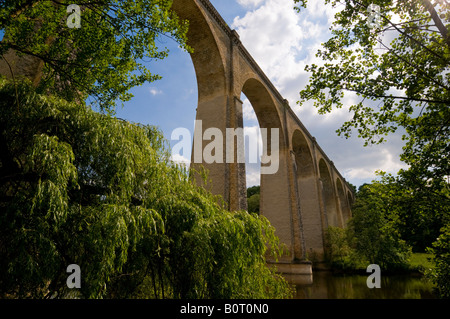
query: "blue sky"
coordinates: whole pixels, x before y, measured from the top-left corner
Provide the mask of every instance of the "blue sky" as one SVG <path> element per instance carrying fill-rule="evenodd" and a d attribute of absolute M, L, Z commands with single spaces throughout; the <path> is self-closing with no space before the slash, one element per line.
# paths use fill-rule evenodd
<path fill-rule="evenodd" d="M 244 45 L 284 97 L 290 101 L 291 107 L 330 158 L 341 173 L 350 183 L 358 186 L 375 178 L 375 171 L 380 169 L 394 174 L 405 165 L 398 159 L 403 145 L 400 133 L 390 136 L 388 143 L 371 147 L 363 147 L 363 141 L 355 137 L 349 139 L 339 138 L 335 132 L 350 115 L 347 107 L 327 115 L 318 115 L 312 103 L 307 103 L 301 107 L 297 105 L 298 93 L 307 83 L 309 74 L 304 70 L 305 65 L 313 63 L 320 64 L 315 55 L 321 44 L 330 37 L 329 28 L 337 8 L 333 9 L 322 0 L 308 1 L 308 9 L 299 14 L 293 10 L 294 3 L 290 0 L 211 0 L 213 4 L 231 28 L 237 30 Z M 117 109 L 117 116 L 131 121 L 159 126 L 169 140 L 174 129 L 181 127 L 189 129 L 193 134 L 197 96 L 197 88 L 194 68 L 188 53 L 181 51 L 173 41 L 164 38 L 159 44 L 171 50 L 168 58 L 148 64 L 150 70 L 161 75 L 163 79 L 132 90 L 135 96 L 123 109 Z M 250 104 L 244 97 L 244 124 L 250 130 L 257 131 L 258 125 Z M 247 186 L 259 184 L 259 165 L 247 165 Z M 345 101 L 348 106 L 358 101 L 356 96 L 348 95 Z M 182 154 L 186 161 L 191 154 Z M 171 141 L 172 146 L 179 142 Z"/>

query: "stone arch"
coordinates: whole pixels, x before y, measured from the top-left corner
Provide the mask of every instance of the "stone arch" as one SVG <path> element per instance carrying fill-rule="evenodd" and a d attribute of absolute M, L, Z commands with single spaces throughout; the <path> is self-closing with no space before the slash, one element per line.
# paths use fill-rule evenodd
<path fill-rule="evenodd" d="M 174 0 L 172 8 L 180 18 L 189 21 L 189 27 L 187 35 L 188 45 L 194 49 L 190 55 L 194 66 L 197 79 L 198 89 L 199 105 L 202 99 L 214 98 L 214 95 L 220 94 L 222 97 L 226 91 L 226 62 L 220 50 L 218 42 L 218 36 L 215 34 L 213 25 L 205 15 L 206 14 L 198 5 L 196 1 Z"/>
<path fill-rule="evenodd" d="M 228 128 L 242 128 L 242 103 L 238 97 L 242 91 L 249 99 L 255 111 L 261 128 L 279 128 L 279 170 L 272 174 L 263 175 L 261 179 L 261 213 L 269 219 L 282 243 L 287 245 L 289 255 L 283 256 L 277 264 L 278 271 L 299 274 L 301 270 L 311 275 L 311 266 L 299 267 L 299 260 L 305 256 L 305 243 L 310 235 L 322 236 L 327 225 L 339 226 L 339 213 L 334 185 L 336 181 L 331 178 L 337 173 L 334 167 L 330 174 L 330 161 L 310 135 L 299 119 L 241 43 L 238 34 L 230 28 L 208 0 L 173 0 L 173 10 L 184 20 L 189 20 L 188 43 L 195 51 L 190 55 L 194 66 L 197 82 L 198 102 L 196 119 L 202 121 L 201 137 L 208 128 L 217 128 L 224 134 Z M 198 163 L 209 171 L 209 183 L 207 188 L 213 193 L 222 196 L 230 210 L 244 209 L 245 197 L 245 167 L 241 170 L 242 165 L 226 163 L 226 155 L 224 154 L 222 163 L 205 164 L 201 159 Z M 191 168 L 196 166 L 194 155 L 196 150 L 202 151 L 210 143 L 194 137 L 194 142 Z M 307 216 L 314 216 L 305 226 L 309 236 L 303 235 L 300 212 Z M 349 207 L 354 198 L 353 193 L 347 192 L 347 203 Z M 288 131 L 291 126 L 286 123 L 292 123 L 296 129 L 291 137 Z M 309 242 L 306 247 L 319 247 L 318 243 L 324 240 L 318 240 L 316 244 Z M 316 200 L 316 208 L 311 208 L 307 202 Z M 324 157 L 317 162 L 318 153 Z M 202 179 L 196 179 L 202 185 Z"/>
<path fill-rule="evenodd" d="M 195 172 L 202 167 L 208 171 L 208 178 L 211 182 L 204 185 L 202 176 L 194 173 L 197 184 L 205 186 L 213 193 L 221 196 L 229 204 L 229 208 L 237 208 L 240 204 L 230 203 L 230 198 L 236 198 L 235 194 L 231 194 L 229 184 L 230 174 L 226 162 L 225 153 L 221 163 L 205 163 L 202 159 L 203 151 L 210 141 L 203 140 L 204 133 L 207 129 L 217 128 L 225 134 L 227 124 L 225 120 L 227 116 L 228 99 L 227 92 L 227 78 L 225 53 L 221 52 L 221 40 L 215 29 L 214 22 L 207 16 L 207 12 L 202 8 L 200 3 L 196 1 L 173 0 L 172 8 L 181 19 L 190 21 L 187 35 L 188 45 L 194 49 L 190 55 L 194 66 L 197 81 L 198 97 L 196 120 L 202 122 L 196 122 L 191 159 L 191 171 Z M 223 149 L 225 149 L 225 141 L 223 141 Z"/>
<path fill-rule="evenodd" d="M 261 163 L 260 194 L 260 214 L 268 218 L 275 229 L 280 241 L 287 245 L 290 255 L 283 256 L 281 259 L 287 261 L 304 259 L 303 239 L 300 223 L 299 216 L 292 210 L 290 196 L 290 186 L 288 182 L 288 164 L 290 159 L 283 129 L 283 123 L 278 112 L 278 106 L 269 90 L 259 79 L 252 76 L 244 78 L 241 91 L 249 100 L 255 112 L 259 125 L 260 129 L 267 129 L 267 142 L 263 141 L 263 145 L 267 144 L 267 155 L 278 154 L 278 166 L 276 172 L 263 173 L 263 169 L 268 166 Z M 276 149 L 271 149 L 271 129 L 276 129 L 278 133 L 278 137 Z"/>
<path fill-rule="evenodd" d="M 350 211 L 350 217 L 352 217 L 351 210 L 352 207 L 354 202 L 354 197 L 351 191 L 349 189 L 347 192 L 347 200 Z"/>
<path fill-rule="evenodd" d="M 296 170 L 296 176 L 303 178 L 307 178 L 314 177 L 314 163 L 313 158 L 311 154 L 310 148 L 305 136 L 299 129 L 294 131 L 292 138 L 292 146 L 293 152 L 295 156 Z"/>
<path fill-rule="evenodd" d="M 285 145 L 284 133 L 282 129 L 283 125 L 275 103 L 272 96 L 264 85 L 257 79 L 253 77 L 249 77 L 244 83 L 241 90 L 249 100 L 255 112 L 260 128 L 268 129 L 268 137 L 270 141 L 270 129 L 275 128 L 279 129 L 279 140 L 278 142 L 280 149 L 286 149 L 288 145 Z"/>
<path fill-rule="evenodd" d="M 305 239 L 305 250 L 311 260 L 317 261 L 322 259 L 323 253 L 323 243 L 322 220 L 319 202 L 316 173 L 314 166 L 314 161 L 310 147 L 304 133 L 297 128 L 292 135 L 292 153 L 294 165 L 296 192 L 299 202 L 303 226 L 303 231 Z"/>
<path fill-rule="evenodd" d="M 333 181 L 328 166 L 322 157 L 319 162 L 319 170 L 320 180 L 322 192 L 322 197 L 325 213 L 327 223 L 327 227 L 330 226 L 340 226 L 339 221 L 338 211 L 336 205 L 335 194 L 333 185 Z"/>
<path fill-rule="evenodd" d="M 340 204 L 340 208 L 342 215 L 342 222 L 344 226 L 350 218 L 350 209 L 349 205 L 348 200 L 345 195 L 343 185 L 340 179 L 338 177 L 336 180 L 337 193 L 338 197 L 338 201 Z"/>

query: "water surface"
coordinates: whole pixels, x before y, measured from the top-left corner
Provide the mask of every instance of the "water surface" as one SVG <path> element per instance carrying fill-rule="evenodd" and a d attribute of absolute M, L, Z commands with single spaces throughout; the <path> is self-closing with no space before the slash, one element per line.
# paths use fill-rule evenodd
<path fill-rule="evenodd" d="M 296 289 L 296 294 L 295 298 L 300 299 L 424 299 L 437 298 L 433 293 L 433 285 L 427 280 L 423 276 L 411 274 L 405 275 L 381 275 L 381 288 L 368 289 L 366 281 L 369 275 L 337 275 L 327 271 L 314 271 L 312 279 L 312 283 L 310 282 L 299 283 L 295 285 Z M 292 282 L 292 278 L 287 278 L 287 280 Z M 301 282 L 301 280 L 296 281 Z"/>

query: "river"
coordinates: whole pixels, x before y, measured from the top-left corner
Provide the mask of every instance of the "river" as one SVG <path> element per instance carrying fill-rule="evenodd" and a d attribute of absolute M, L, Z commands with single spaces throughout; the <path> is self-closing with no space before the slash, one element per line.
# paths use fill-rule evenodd
<path fill-rule="evenodd" d="M 437 298 L 433 293 L 433 285 L 422 276 L 412 274 L 404 275 L 387 275 L 381 276 L 381 288 L 368 288 L 366 282 L 368 276 L 360 275 L 337 275 L 327 271 L 315 271 L 313 274 L 312 283 L 295 284 L 296 294 L 295 298 L 300 299 L 424 299 Z M 292 281 L 288 277 L 287 281 Z"/>

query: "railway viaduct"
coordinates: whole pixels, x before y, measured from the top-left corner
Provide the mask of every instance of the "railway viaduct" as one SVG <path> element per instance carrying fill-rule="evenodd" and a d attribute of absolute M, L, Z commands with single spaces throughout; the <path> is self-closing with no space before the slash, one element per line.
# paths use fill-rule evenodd
<path fill-rule="evenodd" d="M 260 213 L 267 218 L 275 228 L 280 241 L 286 245 L 288 253 L 276 263 L 278 270 L 283 273 L 306 274 L 311 272 L 311 264 L 304 262 L 307 257 L 315 256 L 316 260 L 322 261 L 324 252 L 324 232 L 328 226 L 344 226 L 351 215 L 351 204 L 354 196 L 352 190 L 327 156 L 290 107 L 288 101 L 284 99 L 248 52 L 240 40 L 236 31 L 230 28 L 209 0 L 174 0 L 173 8 L 180 17 L 189 20 L 188 44 L 195 50 L 191 55 L 197 79 L 198 91 L 198 103 L 196 119 L 202 123 L 202 133 L 209 128 L 218 128 L 224 133 L 228 127 L 235 129 L 243 126 L 243 117 L 241 93 L 245 94 L 250 101 L 255 112 L 261 129 L 267 129 L 269 140 L 273 128 L 278 130 L 278 149 L 271 149 L 268 143 L 267 155 L 278 151 L 278 171 L 261 175 Z M 246 209 L 246 189 L 245 164 L 236 160 L 228 163 L 224 157 L 222 163 L 199 163 L 191 165 L 203 165 L 209 172 L 212 193 L 222 195 L 231 210 Z M 194 137 L 192 161 L 194 163 L 195 151 L 206 146 L 206 142 L 196 142 Z M 235 154 L 242 151 L 243 143 L 237 143 L 237 138 L 233 141 Z"/>
<path fill-rule="evenodd" d="M 351 216 L 351 206 L 354 196 L 352 190 L 327 156 L 290 107 L 288 102 L 277 90 L 242 44 L 236 31 L 232 30 L 208 0 L 173 0 L 173 9 L 183 19 L 189 20 L 188 43 L 194 50 L 191 56 L 196 73 L 198 92 L 198 102 L 196 120 L 202 123 L 201 128 L 196 128 L 202 135 L 209 128 L 219 129 L 225 134 L 227 129 L 243 128 L 243 118 L 241 93 L 245 94 L 250 101 L 255 112 L 261 129 L 266 129 L 270 141 L 272 132 L 276 131 L 276 148 L 272 149 L 270 142 L 266 150 L 268 155 L 278 151 L 276 170 L 264 173 L 264 166 L 272 163 L 262 164 L 261 175 L 260 213 L 270 221 L 282 243 L 286 245 L 287 251 L 277 262 L 268 258 L 268 263 L 274 263 L 280 272 L 288 274 L 312 274 L 311 263 L 304 260 L 312 257 L 319 262 L 323 261 L 324 251 L 324 233 L 328 226 L 337 226 L 342 227 Z M 195 161 L 195 152 L 202 151 L 208 143 L 203 140 L 199 141 L 194 137 L 192 156 L 192 167 L 204 166 L 208 171 L 211 182 L 208 186 L 213 193 L 222 196 L 230 210 L 247 210 L 245 164 L 237 160 L 227 161 L 225 153 L 223 160 L 211 163 Z M 39 62 L 33 56 L 15 60 L 14 52 L 7 52 L 8 60 L 12 61 L 13 73 L 26 76 L 33 81 L 39 81 Z M 243 143 L 238 143 L 239 137 L 234 136 L 232 144 L 234 159 L 243 149 Z M 11 69 L 0 60 L 0 73 L 9 76 Z M 228 148 L 224 139 L 223 149 Z"/>

